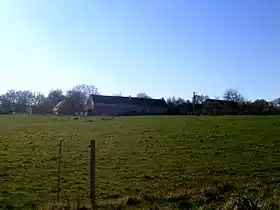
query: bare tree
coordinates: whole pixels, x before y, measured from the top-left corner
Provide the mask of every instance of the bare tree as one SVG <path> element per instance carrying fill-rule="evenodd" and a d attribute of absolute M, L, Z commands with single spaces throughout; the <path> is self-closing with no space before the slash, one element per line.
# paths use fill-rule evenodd
<path fill-rule="evenodd" d="M 67 101 L 65 107 L 69 108 L 68 109 L 67 112 L 71 112 L 72 109 L 72 113 L 81 112 L 82 112 L 86 103 L 87 99 L 87 98 L 86 94 L 78 90 L 73 89 L 68 91 L 67 90 L 66 98 L 67 96 Z"/>
<path fill-rule="evenodd" d="M 209 100 L 209 96 L 207 95 L 195 95 L 195 102 L 196 104 L 200 104 L 204 103 L 208 98 Z"/>
<path fill-rule="evenodd" d="M 14 109 L 17 102 L 17 94 L 16 92 L 18 91 L 12 90 L 8 90 L 6 94 L 5 93 L 4 97 L 6 100 L 6 102 L 9 101 L 10 107 L 10 109 Z"/>
<path fill-rule="evenodd" d="M 93 94 L 95 95 L 99 95 L 99 92 L 97 88 L 93 85 L 92 85 L 80 84 L 82 85 L 77 85 L 72 88 L 72 91 L 75 91 L 80 92 L 87 96 L 88 98 L 88 96 Z"/>
<path fill-rule="evenodd" d="M 184 102 L 186 101 L 182 98 L 180 97 L 178 98 L 174 101 L 176 106 L 177 105 L 178 105 L 186 103 Z"/>
<path fill-rule="evenodd" d="M 65 99 L 65 95 L 64 95 L 62 90 L 58 89 L 54 89 L 56 90 L 51 90 L 48 95 L 47 98 L 48 102 L 51 106 L 55 106 L 58 102 Z"/>
<path fill-rule="evenodd" d="M 32 92 L 28 90 L 25 90 L 21 91 L 15 91 L 16 97 L 15 103 L 16 102 L 13 106 L 15 111 L 17 112 L 24 113 L 26 112 L 27 108 L 29 108 L 33 106 L 35 102 L 35 93 Z"/>
<path fill-rule="evenodd" d="M 173 97 L 167 99 L 167 104 L 171 106 L 176 106 L 181 105 L 185 103 L 187 103 L 190 101 L 185 101 L 184 99 L 179 97 L 180 98 L 177 98 L 173 96 Z"/>
<path fill-rule="evenodd" d="M 37 93 L 35 99 L 36 102 L 35 103 L 36 106 L 41 106 L 46 104 L 47 103 L 47 99 L 44 94 L 41 93 Z"/>
<path fill-rule="evenodd" d="M 141 92 L 137 94 L 137 97 L 140 98 L 145 98 L 149 99 L 152 97 L 148 96 L 145 92 Z"/>
<path fill-rule="evenodd" d="M 41 93 L 37 93 L 35 97 L 35 103 L 33 109 L 33 113 L 39 113 L 41 114 L 46 112 L 48 108 L 48 103 L 47 99 L 44 94 Z"/>
<path fill-rule="evenodd" d="M 35 94 L 32 92 L 27 90 L 23 91 L 8 90 L 6 94 L 2 95 L 2 108 L 7 111 L 14 111 L 23 113 L 26 112 L 27 108 L 31 107 L 35 102 Z"/>
<path fill-rule="evenodd" d="M 224 94 L 223 98 L 228 101 L 238 102 L 242 102 L 244 101 L 244 97 L 235 89 L 229 89 L 225 91 Z"/>
<path fill-rule="evenodd" d="M 63 112 L 68 113 L 72 113 L 77 110 L 83 110 L 84 105 L 89 95 L 94 94 L 99 94 L 99 93 L 96 87 L 92 85 L 86 85 L 82 84 L 84 85 L 79 85 L 75 86 L 64 95 L 62 90 L 56 89 L 50 91 L 46 98 L 41 92 L 36 94 L 30 91 L 24 91 L 8 90 L 6 94 L 0 95 L 0 104 L 1 102 L 0 109 L 0 113 L 6 113 L 11 111 L 15 111 L 21 113 L 23 113 L 32 109 L 36 113 L 51 113 L 54 106 L 59 102 L 64 100 L 65 102 L 62 108 Z"/>
<path fill-rule="evenodd" d="M 276 104 L 274 105 L 279 107 L 280 105 L 280 98 L 275 98 L 277 99 L 273 100 L 273 104 Z"/>
<path fill-rule="evenodd" d="M 12 103 L 10 99 L 10 98 L 7 97 L 7 94 L 5 94 L 1 96 L 1 103 L 0 112 L 2 113 L 6 113 L 12 111 Z"/>
<path fill-rule="evenodd" d="M 48 95 L 47 98 L 47 103 L 44 109 L 44 112 L 48 113 L 52 113 L 52 110 L 54 107 L 56 105 L 61 101 L 66 99 L 66 97 L 63 93 L 63 91 L 59 89 L 54 89 L 56 90 L 51 90 Z"/>

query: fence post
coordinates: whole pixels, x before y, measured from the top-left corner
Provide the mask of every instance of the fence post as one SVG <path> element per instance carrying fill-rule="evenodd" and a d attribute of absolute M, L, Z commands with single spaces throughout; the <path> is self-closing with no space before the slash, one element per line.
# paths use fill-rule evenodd
<path fill-rule="evenodd" d="M 61 157 L 62 143 L 62 139 L 59 139 L 59 143 L 58 154 L 58 158 L 57 173 L 57 202 L 59 202 L 60 186 L 60 171 Z"/>
<path fill-rule="evenodd" d="M 91 205 L 92 209 L 95 209 L 96 205 L 95 201 L 96 197 L 95 188 L 95 156 L 95 140 L 91 140 L 90 148 L 89 152 L 90 164 L 90 196 Z"/>

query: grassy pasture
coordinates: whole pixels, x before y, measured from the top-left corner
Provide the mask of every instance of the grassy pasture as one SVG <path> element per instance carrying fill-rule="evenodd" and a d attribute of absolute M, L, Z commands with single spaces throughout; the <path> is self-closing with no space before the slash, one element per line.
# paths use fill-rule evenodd
<path fill-rule="evenodd" d="M 65 203 L 76 203 L 78 198 L 83 202 L 88 202 L 88 150 L 89 140 L 93 139 L 97 140 L 97 160 L 96 164 L 97 200 L 99 207 L 106 209 L 117 206 L 130 209 L 151 207 L 155 209 L 162 207 L 169 209 L 192 208 L 217 208 L 232 209 L 234 205 L 241 205 L 247 202 L 259 202 L 265 210 L 277 205 L 280 194 L 280 117 L 208 117 L 173 117 L 169 116 L 147 117 L 120 117 L 109 120 L 98 119 L 92 122 L 85 118 L 75 120 L 64 117 L 60 118 L 37 116 L 0 116 L 0 208 L 30 208 L 35 205 L 42 206 L 55 201 L 56 197 L 56 183 L 57 145 L 59 137 L 63 139 L 61 177 L 61 197 Z"/>

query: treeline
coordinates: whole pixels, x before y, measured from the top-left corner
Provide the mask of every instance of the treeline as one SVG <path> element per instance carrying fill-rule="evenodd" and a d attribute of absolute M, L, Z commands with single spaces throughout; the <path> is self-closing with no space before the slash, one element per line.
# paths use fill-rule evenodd
<path fill-rule="evenodd" d="M 206 100 L 211 98 L 208 96 L 200 95 L 196 95 L 190 100 L 185 100 L 181 98 L 171 98 L 167 99 L 168 110 L 168 114 L 183 115 L 226 115 L 230 114 L 235 115 L 269 115 L 280 114 L 280 97 L 270 101 L 263 99 L 258 99 L 254 101 L 247 100 L 235 89 L 227 89 L 224 93 L 222 98 L 217 97 L 213 100 Z"/>
<path fill-rule="evenodd" d="M 51 90 L 47 96 L 41 93 L 37 93 L 27 90 L 9 90 L 4 94 L 0 95 L 0 114 L 17 113 L 47 114 L 52 114 L 54 106 L 60 101 L 65 100 L 66 102 L 63 106 L 64 112 L 62 113 L 73 114 L 84 111 L 84 106 L 90 94 L 99 94 L 98 89 L 93 85 L 75 85 L 73 88 L 65 92 L 59 89 Z M 232 106 L 222 105 L 219 103 L 211 103 L 211 110 L 208 105 L 207 107 L 205 101 L 210 97 L 206 95 L 199 95 L 195 94 L 192 99 L 187 99 L 171 97 L 166 100 L 168 112 L 168 114 L 178 114 L 182 115 L 193 114 L 211 114 L 211 115 L 228 114 L 280 114 L 280 98 L 277 98 L 271 101 L 267 101 L 263 99 L 259 99 L 252 101 L 246 100 L 236 89 L 227 89 L 223 95 L 222 100 L 230 102 Z M 143 92 L 139 92 L 136 96 L 142 98 L 152 98 Z M 218 100 L 220 98 L 216 97 L 214 98 Z"/>
<path fill-rule="evenodd" d="M 18 113 L 46 114 L 52 114 L 53 112 L 52 110 L 57 103 L 63 100 L 67 101 L 63 107 L 64 111 L 66 109 L 66 113 L 71 114 L 78 112 L 83 111 L 85 102 L 90 94 L 99 94 L 98 90 L 95 86 L 91 85 L 77 85 L 72 88 L 64 93 L 62 90 L 58 89 L 51 90 L 47 96 L 41 93 L 35 93 L 31 91 L 27 90 L 18 90 L 20 91 L 13 90 L 9 90 L 4 94 L 0 96 L 0 113 L 4 114 L 13 113 L 11 112 Z"/>

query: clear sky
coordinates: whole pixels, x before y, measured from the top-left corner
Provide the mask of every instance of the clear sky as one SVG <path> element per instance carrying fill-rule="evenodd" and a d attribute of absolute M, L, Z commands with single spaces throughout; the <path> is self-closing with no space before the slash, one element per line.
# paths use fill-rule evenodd
<path fill-rule="evenodd" d="M 211 96 L 221 96 L 226 88 L 236 88 L 248 99 L 264 98 L 269 100 L 280 96 L 280 0 L 117 0 L 0 0 L 0 93 L 4 93 L 8 89 L 26 89 L 48 93 L 49 89 L 59 88 L 65 90 L 76 84 L 94 84 L 102 94 L 112 94 L 120 92 L 124 95 L 135 95 L 139 92 L 145 92 L 149 95 L 156 98 L 175 96 L 191 98 L 193 91 Z"/>

